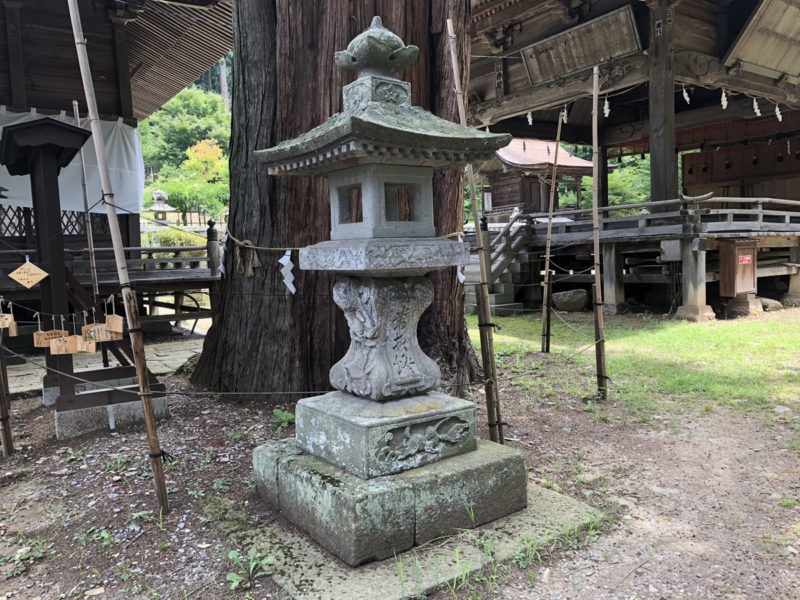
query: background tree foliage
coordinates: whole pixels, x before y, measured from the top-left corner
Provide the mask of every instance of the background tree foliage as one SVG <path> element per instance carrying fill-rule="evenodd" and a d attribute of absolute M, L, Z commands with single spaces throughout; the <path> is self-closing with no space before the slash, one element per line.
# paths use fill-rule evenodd
<path fill-rule="evenodd" d="M 184 222 L 187 212 L 202 210 L 218 217 L 225 209 L 229 202 L 230 193 L 228 159 L 223 153 L 216 140 L 202 140 L 184 152 L 187 157 L 178 168 L 171 165 L 163 167 L 157 177 L 145 188 L 145 197 L 146 205 L 150 205 L 153 192 L 160 190 L 167 194 L 169 204 L 183 213 Z"/>
<path fill-rule="evenodd" d="M 149 118 L 139 125 L 145 167 L 148 178 L 144 200 L 146 207 L 152 204 L 152 193 L 157 190 L 163 190 L 168 196 L 168 203 L 182 212 L 185 220 L 186 212 L 202 210 L 218 217 L 229 203 L 229 174 L 228 169 L 230 134 L 230 115 L 226 112 L 220 94 L 191 87 L 182 91 Z"/>
<path fill-rule="evenodd" d="M 650 158 L 648 154 L 643 157 L 637 156 L 624 156 L 621 163 L 615 163 L 617 168 L 610 172 L 608 178 L 608 185 L 609 205 L 613 206 L 646 202 L 650 201 Z M 574 207 L 576 200 L 574 185 L 561 185 L 559 191 L 560 206 L 569 206 Z M 592 207 L 592 187 L 593 181 L 591 177 L 584 177 L 582 181 L 582 207 L 587 209 Z M 572 154 L 588 160 L 592 160 L 591 147 L 566 147 Z"/>
<path fill-rule="evenodd" d="M 139 123 L 139 133 L 141 138 L 145 169 L 148 174 L 157 174 L 166 166 L 179 166 L 186 158 L 186 151 L 202 140 L 216 140 L 226 158 L 229 154 L 230 132 L 230 115 L 226 112 L 220 94 L 191 87 L 182 91 L 147 119 Z"/>

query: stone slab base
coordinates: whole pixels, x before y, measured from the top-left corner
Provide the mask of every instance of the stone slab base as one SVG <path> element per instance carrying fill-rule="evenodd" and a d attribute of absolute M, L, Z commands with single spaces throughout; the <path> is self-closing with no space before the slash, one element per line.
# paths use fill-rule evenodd
<path fill-rule="evenodd" d="M 272 576 L 278 587 L 295 600 L 402 600 L 426 597 L 447 583 L 459 578 L 470 580 L 473 573 L 511 561 L 516 554 L 529 548 L 547 547 L 556 539 L 568 532 L 574 535 L 603 518 L 602 513 L 580 501 L 534 484 L 527 487 L 527 508 L 463 535 L 453 536 L 444 543 L 428 544 L 378 562 L 352 568 L 333 558 L 305 535 L 274 521 L 262 526 L 253 526 L 233 501 L 229 501 L 215 516 L 215 526 L 229 536 L 234 546 L 243 548 L 245 553 L 252 549 L 264 556 L 273 554 L 275 562 Z"/>
<path fill-rule="evenodd" d="M 137 377 L 124 378 L 105 380 L 92 383 L 76 383 L 75 388 L 76 393 L 99 389 L 102 387 L 122 387 L 139 383 Z M 60 393 L 59 387 L 56 386 L 52 387 L 42 387 L 42 394 L 43 406 L 54 406 Z M 80 377 L 80 372 L 75 375 Z"/>
<path fill-rule="evenodd" d="M 112 431 L 121 428 L 139 424 L 144 422 L 143 408 L 140 399 L 136 401 L 64 411 L 54 411 L 56 437 L 60 441 L 96 431 Z M 157 420 L 170 416 L 166 397 L 161 396 L 152 399 Z"/>
<path fill-rule="evenodd" d="M 800 307 L 800 293 L 791 293 L 791 292 L 784 295 L 780 300 L 782 304 L 786 307 Z"/>
<path fill-rule="evenodd" d="M 748 298 L 734 298 L 728 301 L 725 308 L 726 316 L 730 318 L 741 317 L 763 313 L 763 307 L 761 301 L 752 294 L 748 294 Z"/>
<path fill-rule="evenodd" d="M 390 557 L 427 541 L 481 525 L 525 508 L 527 476 L 521 452 L 491 442 L 479 441 L 476 450 L 399 474 L 363 480 L 308 454 L 301 454 L 293 440 L 271 441 L 255 449 L 253 459 L 257 492 L 293 523 L 307 532 L 313 539 L 347 564 L 353 566 Z"/>
<path fill-rule="evenodd" d="M 693 306 L 679 306 L 676 312 L 675 317 L 679 319 L 695 322 L 712 321 L 716 319 L 716 315 L 711 307 L 707 305 L 697 307 Z"/>
<path fill-rule="evenodd" d="M 344 392 L 336 391 L 324 395 L 300 400 L 295 410 L 296 442 L 303 451 L 323 459 L 363 479 L 397 473 L 455 455 L 474 450 L 476 446 L 476 409 L 474 403 L 437 392 L 432 392 L 390 401 L 377 402 L 357 397 Z"/>

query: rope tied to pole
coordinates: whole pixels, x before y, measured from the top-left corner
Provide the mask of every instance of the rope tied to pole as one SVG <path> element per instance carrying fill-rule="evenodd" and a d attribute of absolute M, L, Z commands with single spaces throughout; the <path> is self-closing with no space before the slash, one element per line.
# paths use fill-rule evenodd
<path fill-rule="evenodd" d="M 148 458 L 155 459 L 162 458 L 164 463 L 175 462 L 175 458 L 169 453 L 162 448 L 158 453 L 148 453 Z"/>

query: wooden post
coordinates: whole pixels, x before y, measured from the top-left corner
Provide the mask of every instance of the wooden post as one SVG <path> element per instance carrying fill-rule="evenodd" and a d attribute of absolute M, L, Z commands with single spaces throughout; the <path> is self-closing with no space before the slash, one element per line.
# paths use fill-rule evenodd
<path fill-rule="evenodd" d="M 227 76 L 226 60 L 224 56 L 218 63 L 218 69 L 220 81 L 220 93 L 222 97 L 226 112 L 230 113 L 230 99 Z"/>
<path fill-rule="evenodd" d="M 8 384 L 7 364 L 5 358 L 5 352 L 0 348 L 0 443 L 2 443 L 2 450 L 3 456 L 7 458 L 12 455 L 14 451 L 10 421 L 10 392 Z"/>
<path fill-rule="evenodd" d="M 654 0 L 650 5 L 649 94 L 648 92 L 649 108 L 651 175 L 651 201 L 660 201 L 678 198 L 678 176 L 677 157 L 675 151 L 675 119 L 674 64 L 672 53 L 673 23 L 673 10 L 670 6 L 672 0 Z M 654 211 L 670 210 L 669 207 L 653 207 Z"/>
<path fill-rule="evenodd" d="M 549 197 L 547 233 L 546 237 L 545 272 L 542 313 L 542 352 L 549 352 L 550 346 L 550 311 L 551 291 L 550 268 L 552 228 L 555 192 L 556 188 L 558 160 L 563 119 L 563 113 L 559 113 L 557 130 L 554 153 L 554 157 Z"/>
<path fill-rule="evenodd" d="M 497 369 L 494 350 L 492 324 L 490 323 L 491 313 L 488 294 L 488 278 L 486 253 L 490 250 L 483 244 L 480 232 L 479 209 L 475 189 L 474 173 L 471 165 L 467 165 L 467 174 L 473 208 L 473 216 L 478 247 L 481 283 L 476 288 L 476 302 L 479 306 L 479 328 L 484 374 L 487 381 L 485 387 L 490 435 L 491 440 L 504 445 L 504 435 L 499 398 L 497 394 Z M 447 23 L 451 61 L 461 125 L 466 126 L 466 109 L 457 57 L 456 40 L 452 20 L 448 18 Z"/>
<path fill-rule="evenodd" d="M 208 227 L 207 232 L 207 241 L 208 267 L 211 272 L 211 275 L 214 276 L 218 273 L 221 262 L 221 256 L 218 235 L 218 231 L 215 227 L 215 223 L 214 219 L 209 219 L 207 223 Z"/>
<path fill-rule="evenodd" d="M 607 399 L 607 384 L 608 380 L 605 355 L 604 330 L 602 302 L 600 237 L 599 214 L 598 208 L 599 198 L 598 188 L 600 175 L 599 136 L 598 126 L 599 114 L 599 67 L 595 66 L 593 70 L 593 98 L 592 119 L 593 141 L 593 234 L 594 276 L 593 295 L 595 330 L 596 369 L 597 375 L 598 398 L 603 400 Z"/>
<path fill-rule="evenodd" d="M 578 175 L 577 179 L 576 200 L 576 210 L 580 210 L 582 206 L 582 181 L 583 177 Z"/>
<path fill-rule="evenodd" d="M 85 228 L 87 237 L 87 242 L 94 297 L 96 299 L 99 294 L 99 290 L 96 265 L 91 218 L 89 210 L 84 153 L 82 147 L 79 152 L 84 209 Z M 78 101 L 73 99 L 73 110 L 76 121 L 76 125 L 80 127 L 80 121 Z"/>
<path fill-rule="evenodd" d="M 601 207 L 609 207 L 608 184 L 608 149 L 604 146 L 600 146 L 600 168 L 598 185 L 599 187 L 598 191 L 599 205 Z"/>
<path fill-rule="evenodd" d="M 85 39 L 83 34 L 77 0 L 67 0 L 91 126 L 104 199 L 106 203 L 109 226 L 125 309 L 145 421 L 151 466 L 154 476 L 154 485 L 159 507 L 164 515 L 169 512 L 169 504 L 164 476 L 163 463 L 164 454 L 160 446 L 156 425 L 156 420 L 147 368 L 136 293 L 131 289 L 124 252 L 121 233 L 114 203 L 114 196 L 105 157 L 104 142 L 100 125 Z"/>
<path fill-rule="evenodd" d="M 623 259 L 621 255 L 618 251 L 616 243 L 607 243 L 602 247 L 603 263 L 602 276 L 603 284 L 604 312 L 611 314 L 617 314 L 621 308 L 625 301 L 624 288 Z"/>
<path fill-rule="evenodd" d="M 40 282 L 42 312 L 64 316 L 70 312 L 67 294 L 66 271 L 58 184 L 59 162 L 59 148 L 56 144 L 55 134 L 51 134 L 50 144 L 41 146 L 30 167 L 31 187 L 34 220 L 37 236 L 37 249 L 41 267 L 50 275 Z M 59 396 L 74 395 L 74 380 L 67 375 L 73 374 L 73 364 L 72 355 L 66 354 L 55 355 L 48 354 L 46 361 L 48 369 L 54 369 L 57 374 Z M 52 323 L 53 329 L 60 328 L 60 323 Z"/>

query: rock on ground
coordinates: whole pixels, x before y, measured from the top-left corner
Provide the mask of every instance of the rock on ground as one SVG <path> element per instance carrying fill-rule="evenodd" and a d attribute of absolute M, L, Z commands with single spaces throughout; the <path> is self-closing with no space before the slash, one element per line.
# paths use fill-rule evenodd
<path fill-rule="evenodd" d="M 589 295 L 587 291 L 583 289 L 573 289 L 568 291 L 553 293 L 552 296 L 554 304 L 557 310 L 569 312 L 578 312 L 583 310 L 589 302 Z"/>
<path fill-rule="evenodd" d="M 760 297 L 758 298 L 762 305 L 764 311 L 767 312 L 781 310 L 784 308 L 783 304 L 779 301 L 769 298 Z"/>

